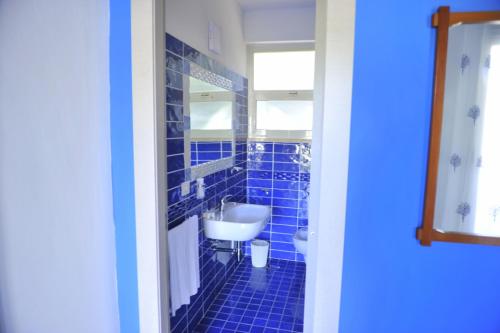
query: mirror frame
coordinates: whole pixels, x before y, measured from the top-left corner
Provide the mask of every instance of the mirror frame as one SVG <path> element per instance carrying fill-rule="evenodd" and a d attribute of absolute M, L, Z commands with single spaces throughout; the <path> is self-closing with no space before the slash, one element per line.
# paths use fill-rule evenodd
<path fill-rule="evenodd" d="M 188 70 L 184 69 L 183 78 L 183 91 L 189 92 L 189 78 L 194 78 L 224 89 L 232 94 L 232 130 L 233 135 L 231 140 L 232 142 L 232 154 L 231 156 L 207 162 L 202 164 L 191 166 L 191 131 L 190 120 L 183 120 L 189 123 L 187 131 L 184 131 L 184 161 L 186 168 L 185 181 L 192 181 L 198 178 L 202 178 L 216 172 L 236 166 L 236 146 L 238 137 L 235 125 L 235 120 L 237 117 L 238 91 L 236 90 L 234 81 L 219 74 L 211 69 L 207 69 L 196 63 L 190 62 Z M 188 94 L 183 94 L 183 107 L 185 111 L 184 115 L 189 119 L 190 117 L 189 99 Z M 211 82 L 208 78 L 219 82 L 217 83 Z"/>
<path fill-rule="evenodd" d="M 430 246 L 433 241 L 493 245 L 500 245 L 500 238 L 468 234 L 456 232 L 443 232 L 434 229 L 434 218 L 436 199 L 437 183 L 443 114 L 448 43 L 448 35 L 450 26 L 461 24 L 470 24 L 495 21 L 500 21 L 500 11 L 472 12 L 450 12 L 450 7 L 442 6 L 432 17 L 432 26 L 437 29 L 433 93 L 432 112 L 428 158 L 423 221 L 423 225 L 417 229 L 417 238 L 422 246 Z"/>
<path fill-rule="evenodd" d="M 213 169 L 216 165 L 220 164 L 224 166 L 231 164 L 230 167 L 234 165 L 234 158 L 236 154 L 236 139 L 235 118 L 237 117 L 236 106 L 236 93 L 228 88 L 220 86 L 206 80 L 201 75 L 195 76 L 191 72 L 188 74 L 183 74 L 183 87 L 186 92 L 183 96 L 183 102 L 184 114 L 189 120 L 189 129 L 184 131 L 184 140 L 185 144 L 184 151 L 184 163 L 190 167 L 192 172 L 195 176 L 196 179 L 200 175 L 206 176 L 206 172 L 202 172 L 208 167 Z M 193 136 L 193 132 L 200 134 L 204 130 L 193 130 L 191 123 L 191 112 L 190 87 L 190 78 L 193 78 L 226 90 L 231 96 L 231 129 L 227 130 L 207 130 L 212 133 L 221 132 L 229 132 L 232 134 L 226 138 L 217 138 L 221 141 L 231 141 L 231 156 L 209 161 L 201 164 L 191 165 L 191 143 Z M 202 69 L 197 69 L 197 74 L 203 71 Z M 212 72 L 212 76 L 218 75 Z M 202 137 L 198 137 L 199 140 Z"/>

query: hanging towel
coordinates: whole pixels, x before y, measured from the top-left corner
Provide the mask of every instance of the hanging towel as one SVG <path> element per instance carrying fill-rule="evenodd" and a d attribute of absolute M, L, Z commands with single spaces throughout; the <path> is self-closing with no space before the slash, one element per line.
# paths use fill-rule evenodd
<path fill-rule="evenodd" d="M 169 263 L 170 275 L 170 298 L 172 315 L 175 316 L 175 313 L 182 305 L 190 303 L 190 296 L 195 295 L 200 287 L 199 252 L 198 217 L 195 215 L 168 232 Z"/>
<path fill-rule="evenodd" d="M 195 295 L 200 287 L 200 274 L 199 259 L 200 255 L 199 242 L 199 225 L 198 216 L 194 215 L 186 221 L 188 233 L 189 236 L 187 240 L 188 250 L 187 262 L 189 266 L 189 283 L 190 295 Z"/>

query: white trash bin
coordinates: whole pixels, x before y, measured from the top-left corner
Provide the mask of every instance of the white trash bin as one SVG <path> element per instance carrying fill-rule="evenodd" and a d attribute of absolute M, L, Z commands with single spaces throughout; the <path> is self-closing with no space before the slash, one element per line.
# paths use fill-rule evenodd
<path fill-rule="evenodd" d="M 251 251 L 252 263 L 253 267 L 260 268 L 265 267 L 267 263 L 269 248 L 269 242 L 264 240 L 260 240 L 256 239 L 251 242 Z"/>

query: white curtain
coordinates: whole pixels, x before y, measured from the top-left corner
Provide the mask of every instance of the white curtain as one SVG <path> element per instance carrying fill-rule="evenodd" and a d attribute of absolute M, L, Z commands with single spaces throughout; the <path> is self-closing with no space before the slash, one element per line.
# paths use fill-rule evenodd
<path fill-rule="evenodd" d="M 440 230 L 479 234 L 500 235 L 500 140 L 500 112 L 499 108 L 500 82 L 500 27 L 490 24 L 476 24 L 451 27 L 449 36 L 445 96 L 439 167 L 437 196 L 435 218 L 435 228 Z"/>

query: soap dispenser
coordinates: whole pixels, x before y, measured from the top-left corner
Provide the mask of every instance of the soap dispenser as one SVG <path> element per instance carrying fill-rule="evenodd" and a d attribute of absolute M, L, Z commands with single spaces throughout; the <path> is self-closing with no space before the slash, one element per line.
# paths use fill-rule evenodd
<path fill-rule="evenodd" d="M 197 199 L 203 199 L 205 196 L 205 187 L 204 178 L 197 178 L 196 181 L 196 195 Z"/>

